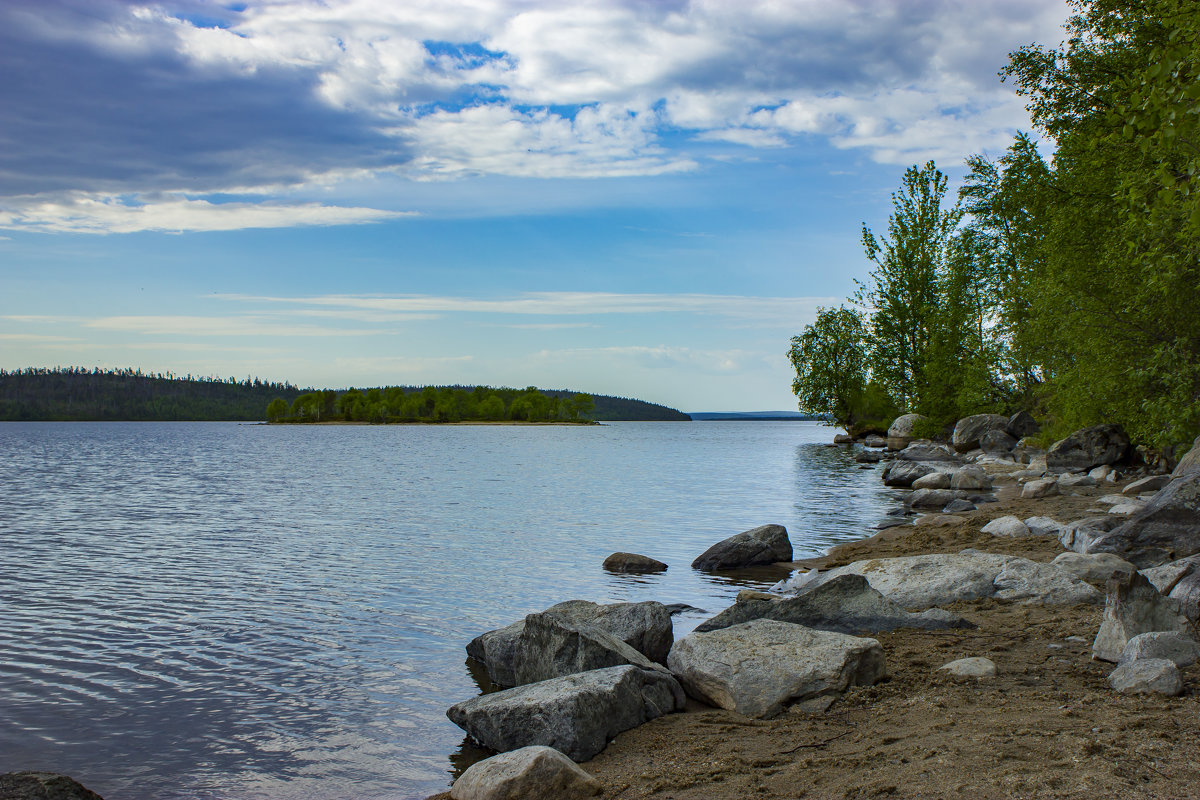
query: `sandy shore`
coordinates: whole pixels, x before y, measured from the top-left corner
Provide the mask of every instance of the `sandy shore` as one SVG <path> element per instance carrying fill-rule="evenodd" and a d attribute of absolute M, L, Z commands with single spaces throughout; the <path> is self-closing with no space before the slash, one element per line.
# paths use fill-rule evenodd
<path fill-rule="evenodd" d="M 601 781 L 606 799 L 716 800 L 822 798 L 1194 798 L 1200 794 L 1200 664 L 1184 669 L 1185 695 L 1175 698 L 1118 695 L 1105 682 L 1114 665 L 1092 661 L 1089 648 L 1100 624 L 1103 608 L 1024 605 L 986 600 L 948 606 L 980 626 L 976 630 L 900 631 L 875 635 L 886 653 L 889 679 L 872 687 L 853 689 L 823 714 L 792 712 L 761 722 L 691 701 L 686 712 L 667 716 L 620 735 L 599 756 L 581 766 Z M 998 493 L 1001 500 L 964 515 L 962 524 L 935 528 L 894 528 L 867 539 L 841 545 L 823 557 L 796 565 L 829 567 L 864 558 L 960 551 L 968 547 L 1048 562 L 1064 550 L 1052 537 L 1015 539 L 980 533 L 980 528 L 999 515 L 1050 516 L 1063 522 L 1085 516 L 1097 497 L 1120 489 L 1107 483 L 1072 496 L 1022 501 L 1011 489 Z M 978 680 L 957 679 L 935 672 L 944 663 L 968 656 L 985 656 L 997 664 L 998 677 Z"/>

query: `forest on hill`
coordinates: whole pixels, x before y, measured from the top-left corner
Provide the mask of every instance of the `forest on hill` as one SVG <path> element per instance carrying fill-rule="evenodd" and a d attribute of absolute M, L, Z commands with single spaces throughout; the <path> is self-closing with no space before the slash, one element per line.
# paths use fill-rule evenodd
<path fill-rule="evenodd" d="M 861 238 L 873 271 L 845 306 L 820 309 L 815 322 L 792 339 L 789 355 L 797 374 L 793 386 L 802 410 L 830 414 L 847 430 L 879 429 L 902 411 L 928 416 L 926 436 L 968 413 L 1030 411 L 1047 422 L 1043 433 L 1051 439 L 1096 423 L 1118 422 L 1137 440 L 1169 452 L 1200 434 L 1200 85 L 1200 18 L 1193 0 L 1073 0 L 1067 41 L 1057 48 L 1032 44 L 1013 52 L 1001 73 L 1025 97 L 1040 140 L 1021 132 L 1000 157 L 971 156 L 957 197 L 933 162 L 908 168 L 896 193 L 886 235 L 878 236 L 864 225 Z"/>
<path fill-rule="evenodd" d="M 688 421 L 688 415 L 664 406 L 628 398 L 603 395 L 589 395 L 564 390 L 510 389 L 487 387 L 387 387 L 371 389 L 325 390 L 301 389 L 289 383 L 268 382 L 257 379 L 180 376 L 129 369 L 62 367 L 0 370 L 0 421 L 260 421 L 268 418 L 268 406 L 274 406 L 276 420 L 323 421 L 342 419 L 371 422 L 406 421 L 520 420 L 529 421 L 612 421 L 617 420 Z M 481 401 L 489 403 L 487 409 L 480 409 Z"/>

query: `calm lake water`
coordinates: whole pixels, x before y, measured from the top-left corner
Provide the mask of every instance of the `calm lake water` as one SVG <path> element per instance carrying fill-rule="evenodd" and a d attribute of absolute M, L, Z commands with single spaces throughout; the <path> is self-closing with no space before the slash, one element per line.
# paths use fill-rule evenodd
<path fill-rule="evenodd" d="M 786 524 L 799 557 L 864 534 L 891 504 L 875 470 L 859 470 L 846 449 L 825 447 L 834 430 L 807 422 L 700 422 L 696 423 L 618 423 L 586 427 L 416 426 L 286 427 L 211 423 L 2 423 L 0 431 L 0 771 L 43 769 L 68 773 L 110 800 L 183 798 L 356 800 L 419 798 L 449 786 L 455 766 L 473 755 L 443 711 L 480 691 L 463 660 L 468 639 L 562 600 L 685 602 L 715 613 L 746 585 L 765 586 L 770 574 L 739 580 L 693 572 L 689 562 L 716 540 L 767 522 Z M 651 555 L 672 565 L 662 576 L 610 576 L 599 564 L 618 549 Z M 676 617 L 677 637 L 709 615 Z"/>

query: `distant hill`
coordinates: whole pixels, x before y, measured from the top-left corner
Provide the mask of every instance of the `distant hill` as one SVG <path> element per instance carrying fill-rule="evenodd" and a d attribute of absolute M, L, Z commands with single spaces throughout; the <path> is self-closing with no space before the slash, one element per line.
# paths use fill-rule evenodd
<path fill-rule="evenodd" d="M 134 369 L 108 370 L 68 367 L 60 368 L 30 368 L 10 372 L 0 369 L 0 421 L 264 421 L 268 404 L 279 398 L 290 406 L 301 395 L 315 391 L 286 383 L 267 382 L 253 377 L 245 380 L 143 373 Z M 588 416 L 597 421 L 631 420 L 640 421 L 687 421 L 691 417 L 668 407 L 623 397 L 592 395 L 595 404 Z M 581 393 L 564 390 L 542 391 L 547 397 L 572 398 Z M 425 387 L 403 387 L 405 392 L 420 392 Z"/>
<path fill-rule="evenodd" d="M 760 411 L 758 412 L 690 412 L 690 417 L 697 421 L 731 420 L 752 421 L 825 421 L 826 417 L 819 415 L 812 415 L 791 411 Z"/>

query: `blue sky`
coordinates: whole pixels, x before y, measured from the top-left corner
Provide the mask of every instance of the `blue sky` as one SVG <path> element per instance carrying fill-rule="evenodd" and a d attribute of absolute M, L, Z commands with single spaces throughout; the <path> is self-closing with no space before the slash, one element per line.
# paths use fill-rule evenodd
<path fill-rule="evenodd" d="M 869 271 L 859 243 L 861 223 L 883 229 L 904 167 L 932 158 L 954 177 L 970 153 L 998 154 L 1028 122 L 1022 99 L 996 77 L 1010 50 L 1033 41 L 1057 45 L 1068 10 L 1060 0 L 662 0 L 507 0 L 292 0 L 132 3 L 115 0 L 5 0 L 0 18 L 0 367 L 82 365 L 271 379 L 318 386 L 451 383 L 567 388 L 637 397 L 693 411 L 793 409 L 786 346 L 820 306 L 840 303 Z"/>

